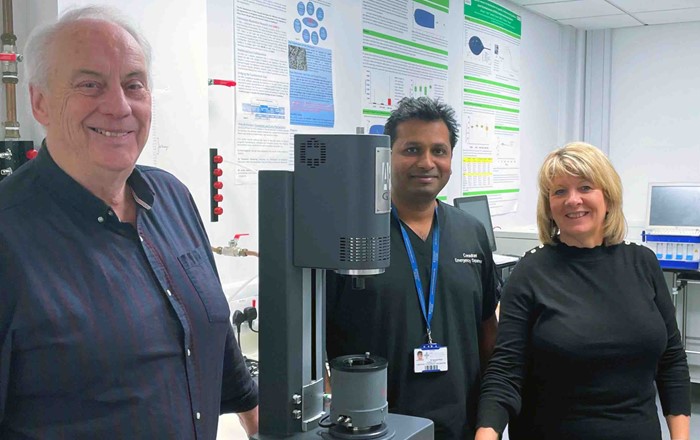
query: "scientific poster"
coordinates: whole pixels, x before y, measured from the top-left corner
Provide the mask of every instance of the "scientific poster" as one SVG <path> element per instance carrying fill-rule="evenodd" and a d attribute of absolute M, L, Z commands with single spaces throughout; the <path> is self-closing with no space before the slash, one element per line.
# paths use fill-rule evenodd
<path fill-rule="evenodd" d="M 292 26 L 289 41 L 290 108 L 292 125 L 323 127 L 334 128 L 335 120 L 333 89 L 333 52 L 332 47 L 335 34 L 329 23 L 333 13 L 330 0 L 314 0 L 312 1 L 298 1 L 290 19 Z"/>
<path fill-rule="evenodd" d="M 419 1 L 399 0 L 363 0 L 362 7 L 363 45 L 363 100 L 362 105 L 363 121 L 366 133 L 379 134 L 383 133 L 383 126 L 392 109 L 405 96 L 427 96 L 445 100 L 448 74 L 448 61 L 447 40 L 448 36 L 447 21 L 449 10 L 449 0 L 423 0 Z"/>
<path fill-rule="evenodd" d="M 505 8 L 488 0 L 464 0 L 464 57 L 462 139 L 462 196 L 488 194 L 492 215 L 516 212 L 520 187 L 520 79 L 519 75 L 521 24 L 520 16 Z"/>
<path fill-rule="evenodd" d="M 236 184 L 256 183 L 258 170 L 293 170 L 293 141 L 291 125 L 334 127 L 332 47 L 333 29 L 329 24 L 332 16 L 332 0 L 293 1 L 289 0 L 236 0 L 234 8 L 234 67 L 236 86 L 235 138 Z"/>

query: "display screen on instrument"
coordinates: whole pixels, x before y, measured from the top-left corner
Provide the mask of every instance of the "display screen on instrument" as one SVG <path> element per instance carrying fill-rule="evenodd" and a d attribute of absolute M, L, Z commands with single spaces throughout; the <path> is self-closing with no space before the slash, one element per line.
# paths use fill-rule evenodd
<path fill-rule="evenodd" d="M 651 184 L 649 192 L 648 221 L 648 226 L 693 227 L 700 227 L 700 183 L 695 184 Z"/>
<path fill-rule="evenodd" d="M 489 241 L 490 247 L 492 252 L 496 250 L 496 242 L 493 230 L 487 195 L 479 195 L 477 196 L 463 197 L 454 199 L 454 206 L 472 215 L 484 225 Z"/>

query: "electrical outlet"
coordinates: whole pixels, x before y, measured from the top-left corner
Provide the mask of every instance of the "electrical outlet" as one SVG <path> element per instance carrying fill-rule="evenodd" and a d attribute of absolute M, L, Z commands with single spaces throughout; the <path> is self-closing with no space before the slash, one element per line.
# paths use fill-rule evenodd
<path fill-rule="evenodd" d="M 241 352 L 248 358 L 258 360 L 258 333 L 252 331 L 246 321 L 241 325 L 240 340 Z M 248 297 L 240 297 L 229 301 L 229 305 L 231 313 L 237 310 L 243 311 L 246 307 L 258 307 L 258 300 L 257 296 L 250 296 Z M 259 327 L 258 324 L 258 318 L 253 323 L 253 328 L 257 331 Z M 260 312 L 258 311 L 258 317 Z"/>

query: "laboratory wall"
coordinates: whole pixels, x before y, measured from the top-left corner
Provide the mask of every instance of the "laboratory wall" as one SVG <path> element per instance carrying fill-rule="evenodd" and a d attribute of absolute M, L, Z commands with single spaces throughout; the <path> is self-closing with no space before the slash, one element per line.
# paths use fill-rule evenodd
<path fill-rule="evenodd" d="M 494 225 L 498 227 L 533 224 L 535 220 L 536 174 L 543 157 L 554 148 L 568 141 L 580 139 L 583 121 L 581 113 L 584 34 L 531 13 L 506 1 L 499 2 L 522 16 L 521 63 L 521 191 L 520 202 L 515 213 L 494 217 Z M 357 126 L 362 126 L 362 64 L 362 13 L 360 0 L 333 2 L 337 18 L 342 17 L 333 24 L 342 30 L 342 37 L 337 40 L 336 51 L 333 55 L 336 124 L 331 133 L 354 133 Z M 226 78 L 234 73 L 233 28 L 234 1 L 207 0 L 209 77 Z M 209 142 L 224 153 L 224 174 L 232 175 L 238 165 L 232 162 L 232 153 L 235 140 L 234 123 L 235 91 L 212 87 L 209 91 Z M 225 202 L 234 209 L 222 218 L 227 234 L 248 233 L 252 236 L 242 239 L 242 245 L 257 248 L 257 185 L 228 185 L 224 190 Z M 450 59 L 448 102 L 456 108 L 461 108 L 461 56 L 463 40 L 463 1 L 451 1 L 449 27 L 454 30 L 447 50 L 455 56 Z M 229 292 L 238 292 L 242 283 L 252 282 L 247 287 L 256 286 L 249 258 L 245 261 L 220 258 L 218 262 Z M 453 176 L 446 191 L 449 200 L 460 195 L 460 150 L 454 153 Z"/>
<path fill-rule="evenodd" d="M 610 158 L 621 176 L 624 187 L 624 209 L 630 228 L 630 238 L 637 240 L 646 218 L 648 184 L 652 182 L 700 182 L 700 140 L 697 129 L 700 125 L 698 74 L 700 70 L 700 53 L 697 49 L 700 24 L 696 22 L 612 30 L 612 58 L 610 116 Z"/>
<path fill-rule="evenodd" d="M 698 74 L 700 70 L 700 53 L 697 49 L 700 23 L 675 24 L 613 30 L 611 42 L 612 56 L 610 114 L 610 158 L 621 176 L 624 187 L 624 210 L 628 220 L 630 240 L 639 240 L 646 221 L 649 183 L 672 182 L 700 183 L 700 140 L 697 129 L 700 125 Z M 700 330 L 700 287 L 691 283 L 686 292 L 685 307 L 679 307 L 678 319 L 686 337 L 686 348 L 695 352 L 688 354 L 692 380 L 697 383 L 700 379 Z"/>
<path fill-rule="evenodd" d="M 138 24 L 153 46 L 154 111 L 151 135 L 139 162 L 164 168 L 177 176 L 189 187 L 199 207 L 213 245 L 222 247 L 236 234 L 250 234 L 241 238 L 240 246 L 255 250 L 262 230 L 258 228 L 257 184 L 235 184 L 233 177 L 238 166 L 234 159 L 236 88 L 206 85 L 209 78 L 235 79 L 233 27 L 235 0 L 93 0 L 29 0 L 14 2 L 14 21 L 19 47 L 23 46 L 29 31 L 74 5 L 101 4 L 114 6 Z M 580 138 L 582 130 L 582 67 L 584 34 L 526 11 L 505 0 L 497 2 L 522 16 L 522 29 L 520 68 L 521 106 L 521 178 L 519 203 L 516 212 L 493 218 L 496 227 L 533 224 L 535 220 L 536 182 L 537 169 L 546 153 L 568 141 Z M 362 105 L 360 95 L 362 84 L 362 0 L 337 1 L 333 2 L 334 13 L 333 23 L 338 35 L 333 55 L 335 126 L 325 133 L 353 133 L 362 123 Z M 257 293 L 257 258 L 217 257 L 217 265 L 227 296 L 246 300 Z M 450 59 L 447 101 L 457 108 L 461 107 L 462 91 L 463 1 L 453 0 L 450 4 L 449 28 L 453 30 L 449 42 Z M 209 148 L 217 148 L 222 156 L 224 211 L 218 222 L 209 222 Z M 21 77 L 18 92 L 18 111 L 23 136 L 40 143 L 44 132 L 32 119 L 24 78 Z M 461 151 L 454 153 L 453 176 L 447 190 L 448 200 L 461 195 L 459 179 Z M 259 0 L 237 0 L 252 4 Z"/>

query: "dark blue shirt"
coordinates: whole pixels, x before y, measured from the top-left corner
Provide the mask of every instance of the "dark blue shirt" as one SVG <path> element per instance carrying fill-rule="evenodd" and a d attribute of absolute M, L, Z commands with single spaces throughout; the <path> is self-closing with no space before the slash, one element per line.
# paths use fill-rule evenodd
<path fill-rule="evenodd" d="M 228 304 L 221 287 L 206 233 L 191 195 L 181 182 L 162 170 L 138 165 L 127 181 L 137 203 L 136 227 L 119 221 L 111 208 L 62 171 L 51 158 L 47 148 L 42 148 L 37 158 L 0 183 L 0 439 L 215 439 L 220 412 L 243 412 L 257 406 L 257 389 L 246 369 L 230 325 Z"/>

